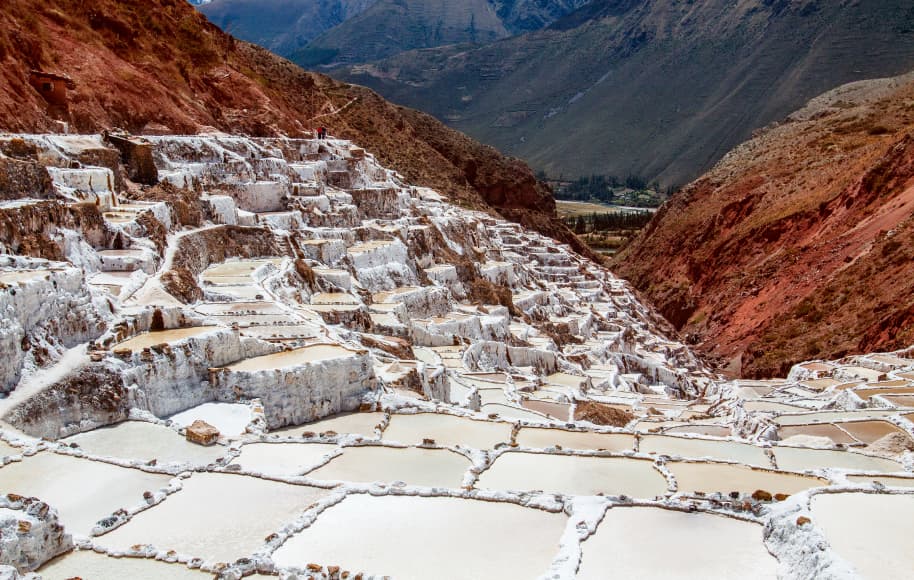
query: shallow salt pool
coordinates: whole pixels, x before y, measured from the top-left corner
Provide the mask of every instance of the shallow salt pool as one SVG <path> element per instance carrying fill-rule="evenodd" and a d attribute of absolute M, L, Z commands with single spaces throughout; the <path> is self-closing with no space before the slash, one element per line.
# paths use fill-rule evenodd
<path fill-rule="evenodd" d="M 187 442 L 185 438 L 167 427 L 141 421 L 127 421 L 110 427 L 105 427 L 66 438 L 60 441 L 65 444 L 75 443 L 88 454 L 104 457 L 113 457 L 123 459 L 136 459 L 146 461 L 156 459 L 159 463 L 186 462 L 201 466 L 210 464 L 227 452 L 227 448 L 217 445 L 206 447 Z"/>
<path fill-rule="evenodd" d="M 550 416 L 561 421 L 568 421 L 570 418 L 570 413 L 571 405 L 565 403 L 561 403 L 546 401 L 531 399 L 524 399 L 521 404 L 524 408 Z"/>
<path fill-rule="evenodd" d="M 284 368 L 326 360 L 351 357 L 355 356 L 355 352 L 342 346 L 333 344 L 317 344 L 296 349 L 244 360 L 227 367 L 230 371 L 252 372 Z"/>
<path fill-rule="evenodd" d="M 550 419 L 543 415 L 529 411 L 512 405 L 494 404 L 483 404 L 479 411 L 485 415 L 496 415 L 502 419 L 513 420 L 548 421 Z"/>
<path fill-rule="evenodd" d="M 392 441 L 408 444 L 421 444 L 425 438 L 433 439 L 438 445 L 451 446 L 460 445 L 480 449 L 493 449 L 497 443 L 509 443 L 512 429 L 512 424 L 497 422 L 487 422 L 440 414 L 427 413 L 417 414 L 396 414 L 391 416 L 391 420 L 383 435 L 384 441 Z"/>
<path fill-rule="evenodd" d="M 8 284 L 12 284 L 20 282 L 25 282 L 44 278 L 44 277 L 53 272 L 50 270 L 23 270 L 19 271 L 0 272 L 0 283 Z"/>
<path fill-rule="evenodd" d="M 914 567 L 914 553 L 911 549 L 910 522 L 914 519 L 914 495 L 881 495 L 852 493 L 816 495 L 811 501 L 812 521 L 822 530 L 833 549 L 853 566 L 860 575 L 866 578 L 909 578 Z"/>
<path fill-rule="evenodd" d="M 193 570 L 181 564 L 169 564 L 151 559 L 139 558 L 115 558 L 96 553 L 90 550 L 80 550 L 68 553 L 52 560 L 40 568 L 39 573 L 43 580 L 71 580 L 78 577 L 88 580 L 122 580 L 126 578 L 184 580 L 199 580 L 212 579 L 213 575 L 197 570 Z"/>
<path fill-rule="evenodd" d="M 841 429 L 830 423 L 818 424 L 790 426 L 781 427 L 778 431 L 778 435 L 782 441 L 788 441 L 794 437 L 821 437 L 829 439 L 834 443 L 849 444 L 859 443 L 856 439 Z"/>
<path fill-rule="evenodd" d="M 221 403 L 214 402 L 203 404 L 174 415 L 168 418 L 182 428 L 190 425 L 196 420 L 202 420 L 217 428 L 222 436 L 233 437 L 238 436 L 245 432 L 246 428 L 252 419 L 251 410 L 248 405 L 233 403 Z"/>
<path fill-rule="evenodd" d="M 204 272 L 202 276 L 204 280 L 221 278 L 226 277 L 236 277 L 249 275 L 259 268 L 269 263 L 276 265 L 282 264 L 282 258 L 273 258 L 271 259 L 241 260 L 224 262 L 210 267 Z"/>
<path fill-rule="evenodd" d="M 698 458 L 708 457 L 713 459 L 734 461 L 769 468 L 772 464 L 762 448 L 748 444 L 726 441 L 706 440 L 682 437 L 646 436 L 641 439 L 639 449 L 641 453 Z"/>
<path fill-rule="evenodd" d="M 120 350 L 124 349 L 128 350 L 137 351 L 157 345 L 165 343 L 171 343 L 201 335 L 220 328 L 215 326 L 202 326 L 198 327 L 183 328 L 151 332 L 144 333 L 115 345 L 111 350 Z"/>
<path fill-rule="evenodd" d="M 851 482 L 851 483 L 861 485 L 871 484 L 872 482 L 877 481 L 883 485 L 889 487 L 914 487 L 914 477 L 906 477 L 877 476 L 851 475 L 846 478 Z"/>
<path fill-rule="evenodd" d="M 670 578 L 702 580 L 719 578 L 770 579 L 777 577 L 777 562 L 764 547 L 761 526 L 716 515 L 680 512 L 656 508 L 620 507 L 609 510 L 594 535 L 582 544 L 582 560 L 577 580 L 604 580 L 609 577 L 666 580 Z"/>
<path fill-rule="evenodd" d="M 484 489 L 526 491 L 534 490 L 571 495 L 595 495 L 599 493 L 610 495 L 627 495 L 639 498 L 652 498 L 666 493 L 668 488 L 667 480 L 654 467 L 652 461 L 622 458 L 589 457 L 510 452 L 499 457 L 490 468 L 481 474 L 477 486 Z"/>
<path fill-rule="evenodd" d="M 243 446 L 239 457 L 232 460 L 232 464 L 240 465 L 247 471 L 260 473 L 273 476 L 294 476 L 303 474 L 323 461 L 325 457 L 338 449 L 337 445 L 313 443 L 291 443 L 283 444 L 257 443 Z"/>
<path fill-rule="evenodd" d="M 311 504 L 329 493 L 313 487 L 290 485 L 241 475 L 196 473 L 190 478 L 183 481 L 183 489 L 167 498 L 165 502 L 137 515 L 125 525 L 97 539 L 97 543 L 108 548 L 125 550 L 136 544 L 151 544 L 162 550 L 175 550 L 179 553 L 201 558 L 213 562 L 233 562 L 238 558 L 250 555 L 264 544 L 264 538 L 293 520 Z"/>
<path fill-rule="evenodd" d="M 275 552 L 273 559 L 280 566 L 304 567 L 311 562 L 340 566 L 345 570 L 392 576 L 398 580 L 445 578 L 452 580 L 476 580 L 484 578 L 537 578 L 548 570 L 566 523 L 566 516 L 508 504 L 449 498 L 395 497 L 372 497 L 367 494 L 348 497 L 319 516 L 313 525 L 294 536 Z"/>
<path fill-rule="evenodd" d="M 253 301 L 251 302 L 232 302 L 224 303 L 220 302 L 206 303 L 201 304 L 195 307 L 195 310 L 201 314 L 215 316 L 230 316 L 242 314 L 267 315 L 285 315 L 286 313 L 274 303 L 270 302 Z"/>
<path fill-rule="evenodd" d="M 306 475 L 315 480 L 363 482 L 361 483 L 402 481 L 408 484 L 422 486 L 460 488 L 464 475 L 471 464 L 464 456 L 447 450 L 407 448 L 403 449 L 370 446 L 345 448 L 342 455 L 335 458 L 326 465 Z"/>
<path fill-rule="evenodd" d="M 695 424 L 693 425 L 684 425 L 672 427 L 665 430 L 665 433 L 672 434 L 691 434 L 718 437 L 726 437 L 731 435 L 731 429 L 727 426 L 708 424 Z"/>
<path fill-rule="evenodd" d="M 143 496 L 144 491 L 154 492 L 167 486 L 172 476 L 147 473 L 136 469 L 124 468 L 100 462 L 60 455 L 45 451 L 0 468 L 0 489 L 5 493 L 16 493 L 23 496 L 39 498 L 58 510 L 61 522 L 69 532 L 87 535 L 98 521 L 109 516 L 118 509 L 134 507 L 144 503 Z"/>
<path fill-rule="evenodd" d="M 275 435 L 287 437 L 297 437 L 305 433 L 313 433 L 318 434 L 332 431 L 339 434 L 356 434 L 371 438 L 375 438 L 375 427 L 382 423 L 384 419 L 384 413 L 370 412 L 372 413 L 351 413 L 338 415 L 325 419 L 293 427 L 281 428 L 270 433 Z"/>
<path fill-rule="evenodd" d="M 865 421 L 861 422 L 851 422 L 841 423 L 840 427 L 847 431 L 852 435 L 864 443 L 870 444 L 890 434 L 900 434 L 910 439 L 907 433 L 893 424 L 886 421 Z"/>
<path fill-rule="evenodd" d="M 828 481 L 818 478 L 753 469 L 746 467 L 728 464 L 674 462 L 667 465 L 677 479 L 679 492 L 691 493 L 697 491 L 710 493 L 715 492 L 727 493 L 737 491 L 746 494 L 751 494 L 758 490 L 768 491 L 772 494 L 780 493 L 791 494 L 811 488 L 828 485 Z"/>
<path fill-rule="evenodd" d="M 0 457 L 12 455 L 18 455 L 22 453 L 22 450 L 9 444 L 4 441 L 0 440 Z"/>
<path fill-rule="evenodd" d="M 814 422 L 850 421 L 868 419 L 880 419 L 897 413 L 897 411 L 876 410 L 870 409 L 868 410 L 849 412 L 821 412 L 807 413 L 792 415 L 782 415 L 776 418 L 775 422 L 782 426 L 807 424 Z"/>
<path fill-rule="evenodd" d="M 773 448 L 778 467 L 785 470 L 794 471 L 802 471 L 823 468 L 835 468 L 862 471 L 872 471 L 888 473 L 902 471 L 902 466 L 894 461 L 846 451 L 819 450 L 778 446 Z"/>
<path fill-rule="evenodd" d="M 634 447 L 634 436 L 629 434 L 603 434 L 588 432 L 577 432 L 558 429 L 526 428 L 520 430 L 517 437 L 517 443 L 522 447 L 538 448 L 542 449 L 558 445 L 565 449 L 602 450 L 617 452 L 626 451 L 632 451 Z"/>

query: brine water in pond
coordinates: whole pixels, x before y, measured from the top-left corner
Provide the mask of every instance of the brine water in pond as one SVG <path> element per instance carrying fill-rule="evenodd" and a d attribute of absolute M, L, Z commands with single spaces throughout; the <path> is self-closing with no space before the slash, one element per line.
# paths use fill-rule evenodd
<path fill-rule="evenodd" d="M 737 578 L 749 580 L 769 580 L 777 577 L 777 561 L 768 552 L 763 543 L 762 526 L 715 515 L 680 512 L 656 508 L 620 507 L 609 510 L 593 535 L 582 544 L 583 556 L 577 580 L 603 580 L 607 578 L 626 578 L 644 580 L 666 580 L 670 578 L 685 580 L 699 580 Z"/>
<path fill-rule="evenodd" d="M 340 434 L 356 434 L 371 438 L 375 437 L 375 428 L 383 422 L 385 415 L 381 413 L 351 413 L 339 415 L 294 427 L 288 427 L 275 430 L 270 433 L 282 437 L 298 437 L 305 433 L 319 434 L 329 432 Z"/>
<path fill-rule="evenodd" d="M 303 474 L 322 462 L 328 455 L 339 449 L 336 445 L 313 443 L 256 443 L 243 446 L 239 457 L 232 460 L 232 465 L 239 465 L 246 471 L 272 476 L 295 476 Z"/>
<path fill-rule="evenodd" d="M 480 421 L 446 415 L 427 413 L 417 414 L 396 414 L 391 416 L 390 423 L 382 436 L 384 440 L 410 444 L 421 444 L 425 438 L 433 439 L 437 444 L 449 446 L 462 445 L 479 449 L 493 449 L 496 444 L 510 441 L 512 427 L 509 423 Z"/>
<path fill-rule="evenodd" d="M 229 437 L 239 436 L 244 432 L 252 419 L 250 407 L 246 404 L 226 403 L 213 402 L 200 405 L 174 415 L 168 418 L 180 427 L 187 427 L 197 420 L 201 420 L 217 428 L 222 436 Z"/>
<path fill-rule="evenodd" d="M 190 443 L 175 431 L 167 427 L 141 421 L 128 421 L 119 424 L 72 436 L 61 441 L 67 444 L 76 444 L 88 454 L 103 457 L 112 457 L 129 460 L 133 459 L 145 461 L 156 460 L 159 464 L 174 462 L 203 466 L 210 464 L 227 453 L 227 448 L 219 445 L 204 447 Z"/>
<path fill-rule="evenodd" d="M 559 429 L 529 428 L 524 427 L 520 430 L 517 436 L 517 442 L 520 446 L 541 449 L 558 446 L 569 449 L 594 450 L 602 450 L 618 452 L 634 450 L 634 435 L 625 433 L 605 434 L 600 433 L 567 431 Z"/>
<path fill-rule="evenodd" d="M 411 448 L 401 449 L 373 446 L 347 447 L 341 456 L 336 457 L 327 464 L 308 474 L 309 478 L 320 480 L 364 482 L 391 482 L 400 481 L 413 485 L 432 487 L 460 487 L 464 474 L 470 466 L 469 461 L 463 456 L 448 450 L 423 449 Z"/>
<path fill-rule="evenodd" d="M 677 479 L 679 491 L 689 493 L 697 491 L 710 493 L 714 492 L 727 493 L 735 491 L 745 494 L 751 494 L 758 490 L 764 490 L 774 494 L 779 493 L 792 494 L 810 488 L 828 485 L 828 481 L 823 479 L 764 470 L 759 470 L 737 465 L 694 462 L 669 462 L 668 467 Z"/>
<path fill-rule="evenodd" d="M 375 497 L 360 494 L 350 496 L 321 514 L 314 524 L 295 535 L 274 553 L 273 559 L 280 566 L 297 566 L 303 568 L 310 562 L 331 562 L 345 570 L 381 576 L 388 575 L 399 580 L 427 580 L 433 578 L 447 578 L 451 580 L 477 580 L 483 578 L 536 578 L 547 572 L 566 523 L 566 516 L 510 504 L 451 498 L 395 497 Z"/>
<path fill-rule="evenodd" d="M 116 558 L 96 553 L 90 550 L 78 550 L 58 557 L 48 562 L 39 570 L 42 580 L 71 580 L 75 578 L 83 578 L 87 580 L 123 580 L 128 578 L 143 579 L 196 580 L 210 580 L 214 575 L 198 570 L 193 570 L 182 564 L 170 564 L 146 558 Z"/>
<path fill-rule="evenodd" d="M 512 452 L 500 456 L 490 468 L 481 474 L 477 487 L 496 490 L 535 490 L 572 495 L 625 495 L 641 498 L 651 498 L 666 493 L 668 486 L 665 478 L 654 467 L 652 461 L 621 458 L 570 456 Z"/>
<path fill-rule="evenodd" d="M 911 549 L 911 533 L 910 522 L 914 521 L 914 495 L 882 495 L 851 493 L 818 494 L 811 501 L 812 519 L 822 530 L 833 549 L 852 566 L 863 578 L 910 578 L 914 565 L 914 553 Z"/>
<path fill-rule="evenodd" d="M 719 441 L 680 437 L 654 436 L 646 436 L 641 439 L 639 449 L 642 453 L 646 453 L 693 458 L 701 458 L 708 457 L 713 459 L 735 461 L 769 468 L 771 464 L 763 449 L 757 446 L 727 441 Z"/>
<path fill-rule="evenodd" d="M 292 485 L 240 475 L 197 473 L 182 482 L 183 489 L 171 495 L 160 505 L 139 514 L 126 524 L 101 537 L 96 541 L 107 548 L 125 550 L 136 544 L 150 544 L 161 550 L 174 550 L 179 553 L 213 562 L 233 562 L 237 559 L 251 554 L 264 544 L 264 538 L 292 521 L 311 504 L 327 494 L 326 490 L 305 486 Z"/>
<path fill-rule="evenodd" d="M 835 468 L 859 471 L 872 471 L 888 473 L 901 471 L 902 467 L 899 463 L 889 460 L 847 451 L 818 450 L 778 446 L 773 448 L 774 455 L 779 469 L 795 471 L 801 471 L 828 468 Z"/>
<path fill-rule="evenodd" d="M 135 507 L 144 504 L 143 494 L 147 491 L 155 492 L 167 486 L 172 476 L 148 473 L 135 469 L 125 468 L 81 458 L 75 458 L 44 451 L 17 463 L 13 463 L 0 468 L 0 491 L 30 497 L 38 497 L 58 510 L 60 521 L 68 532 L 88 535 L 98 521 L 109 516 L 118 509 Z"/>

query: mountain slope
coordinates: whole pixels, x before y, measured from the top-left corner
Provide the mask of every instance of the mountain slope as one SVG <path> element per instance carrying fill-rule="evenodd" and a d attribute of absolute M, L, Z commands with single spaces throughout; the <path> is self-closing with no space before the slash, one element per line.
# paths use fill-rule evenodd
<path fill-rule="evenodd" d="M 517 34 L 542 29 L 584 5 L 591 0 L 490 0 L 504 25 L 513 34 Z"/>
<path fill-rule="evenodd" d="M 365 10 L 377 0 L 214 0 L 197 8 L 211 21 L 225 31 L 239 38 L 266 48 L 282 56 L 288 56 L 324 32 Z"/>
<path fill-rule="evenodd" d="M 786 371 L 792 363 L 807 358 L 833 358 L 878 348 L 897 349 L 914 342 L 914 73 L 904 77 L 851 84 L 821 96 L 786 121 L 733 150 L 713 170 L 683 190 L 664 206 L 646 230 L 616 258 L 616 270 L 643 291 L 668 319 L 704 351 L 734 372 L 761 378 Z"/>
<path fill-rule="evenodd" d="M 461 2 L 446 2 L 442 0 L 213 0 L 201 3 L 191 0 L 216 25 L 239 38 L 267 48 L 282 56 L 293 58 L 303 65 L 314 65 L 332 61 L 359 62 L 374 60 L 410 49 L 431 47 L 460 42 L 485 42 L 533 30 L 541 29 L 585 4 L 589 0 L 472 0 Z"/>
<path fill-rule="evenodd" d="M 755 129 L 782 118 L 817 94 L 852 80 L 900 74 L 914 66 L 914 8 L 907 0 L 836 0 L 747 0 L 736 3 L 726 0 L 596 0 L 544 30 L 480 47 L 447 47 L 406 53 L 368 65 L 344 68 L 332 73 L 339 78 L 372 87 L 393 101 L 424 110 L 483 141 L 519 156 L 552 175 L 637 174 L 669 185 L 691 181 Z"/>
<path fill-rule="evenodd" d="M 426 115 L 391 105 L 371 91 L 307 72 L 270 53 L 224 34 L 183 0 L 77 2 L 73 0 L 13 0 L 3 4 L 4 25 L 0 31 L 0 129 L 18 132 L 37 132 L 56 128 L 45 101 L 29 83 L 29 71 L 36 68 L 69 75 L 74 83 L 66 119 L 77 131 L 92 132 L 118 126 L 135 132 L 166 129 L 178 133 L 195 133 L 208 128 L 253 135 L 310 135 L 314 126 L 325 125 L 336 135 L 354 140 L 413 182 L 435 188 L 464 205 L 484 209 L 491 206 L 550 235 L 557 236 L 586 251 L 555 216 L 552 197 L 527 166 L 446 127 Z"/>
<path fill-rule="evenodd" d="M 370 8 L 326 32 L 311 42 L 306 48 L 291 55 L 291 59 L 304 66 L 331 63 L 356 63 L 383 58 L 411 49 L 433 47 L 461 42 L 487 43 L 510 35 L 488 0 L 465 0 L 458 2 L 443 0 L 377 0 Z"/>

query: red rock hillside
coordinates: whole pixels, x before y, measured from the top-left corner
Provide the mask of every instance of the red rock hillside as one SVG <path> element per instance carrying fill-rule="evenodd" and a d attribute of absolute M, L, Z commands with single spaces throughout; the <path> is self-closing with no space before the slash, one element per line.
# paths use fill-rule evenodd
<path fill-rule="evenodd" d="M 581 251 L 586 251 L 555 216 L 554 202 L 548 189 L 537 181 L 527 166 L 442 125 L 429 116 L 392 105 L 368 89 L 341 83 L 322 75 L 307 72 L 264 50 L 237 40 L 219 30 L 183 0 L 101 0 L 90 2 L 71 0 L 4 0 L 0 9 L 0 129 L 15 132 L 55 131 L 55 118 L 69 122 L 71 130 L 91 133 L 116 126 L 137 133 L 152 131 L 195 133 L 209 129 L 260 136 L 283 134 L 299 137 L 324 124 L 333 134 L 357 142 L 414 183 L 434 187 L 464 206 L 497 209 L 512 219 L 573 244 Z M 51 107 L 28 80 L 32 69 L 69 76 L 75 88 L 68 92 L 68 111 Z"/>
<path fill-rule="evenodd" d="M 676 195 L 658 214 L 647 229 L 616 260 L 616 270 L 633 282 L 687 338 L 728 371 L 748 377 L 765 377 L 785 372 L 795 362 L 813 358 L 836 358 L 849 353 L 902 348 L 914 342 L 914 74 L 901 78 L 850 84 L 816 99 L 782 123 L 759 134 L 727 155 L 714 169 Z"/>

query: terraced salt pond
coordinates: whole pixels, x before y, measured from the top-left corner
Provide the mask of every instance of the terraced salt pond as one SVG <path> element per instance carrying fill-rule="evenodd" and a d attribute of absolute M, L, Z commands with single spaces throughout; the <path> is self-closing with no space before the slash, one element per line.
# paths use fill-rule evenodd
<path fill-rule="evenodd" d="M 819 437 L 829 439 L 834 443 L 845 444 L 853 444 L 859 442 L 844 430 L 830 423 L 828 424 L 820 424 L 802 425 L 782 427 L 777 431 L 782 441 L 789 444 L 792 439 L 798 439 L 802 441 L 804 437 Z"/>
<path fill-rule="evenodd" d="M 708 493 L 719 492 L 725 494 L 734 491 L 744 494 L 751 494 L 758 490 L 763 490 L 773 494 L 781 493 L 791 494 L 811 488 L 828 485 L 828 481 L 823 479 L 764 470 L 729 464 L 674 462 L 667 465 L 677 480 L 679 492 L 691 493 L 696 491 Z"/>
<path fill-rule="evenodd" d="M 854 484 L 865 485 L 877 482 L 888 487 L 903 487 L 907 488 L 914 487 L 914 477 L 901 477 L 879 476 L 853 475 L 848 475 L 847 480 Z"/>
<path fill-rule="evenodd" d="M 283 437 L 298 437 L 305 433 L 317 434 L 331 432 L 342 434 L 356 434 L 371 438 L 375 437 L 375 428 L 384 421 L 385 413 L 349 413 L 337 415 L 331 418 L 325 419 L 295 427 L 282 428 L 271 432 L 271 434 Z"/>
<path fill-rule="evenodd" d="M 495 416 L 503 419 L 512 420 L 542 421 L 548 418 L 544 415 L 525 410 L 512 405 L 500 404 L 486 404 L 481 406 L 480 411 L 489 416 Z"/>
<path fill-rule="evenodd" d="M 889 460 L 847 451 L 836 451 L 786 447 L 773 447 L 773 450 L 778 467 L 783 470 L 796 471 L 801 471 L 826 468 L 834 468 L 861 471 L 872 471 L 890 473 L 900 471 L 903 467 L 896 462 Z"/>
<path fill-rule="evenodd" d="M 525 428 L 520 430 L 517 436 L 517 443 L 522 447 L 543 449 L 558 446 L 567 449 L 596 450 L 603 450 L 617 452 L 632 451 L 634 447 L 634 436 L 630 434 L 603 434 L 591 432 L 579 432 L 554 429 Z"/>
<path fill-rule="evenodd" d="M 76 444 L 88 454 L 103 457 L 113 457 L 126 460 L 133 459 L 148 461 L 155 459 L 158 463 L 185 462 L 200 466 L 208 465 L 227 452 L 226 447 L 218 446 L 203 447 L 188 442 L 175 431 L 163 426 L 140 421 L 127 421 L 117 425 L 98 429 L 66 438 L 61 441 L 65 444 Z"/>
<path fill-rule="evenodd" d="M 566 523 L 566 516 L 509 504 L 447 498 L 436 498 L 351 495 L 320 515 L 314 524 L 294 536 L 274 553 L 273 558 L 279 566 L 296 566 L 302 569 L 310 562 L 334 563 L 345 570 L 392 576 L 398 580 L 425 580 L 445 577 L 451 580 L 477 580 L 483 578 L 537 578 L 548 570 Z"/>
<path fill-rule="evenodd" d="M 594 457 L 541 454 L 517 452 L 509 452 L 500 456 L 490 468 L 481 474 L 476 487 L 497 490 L 538 490 L 569 495 L 626 495 L 639 498 L 650 498 L 667 493 L 668 483 L 651 461 L 622 458 Z"/>
<path fill-rule="evenodd" d="M 49 270 L 25 270 L 21 271 L 14 271 L 0 272 L 0 283 L 7 284 L 15 284 L 21 282 L 27 282 L 33 280 L 42 279 L 52 272 Z"/>
<path fill-rule="evenodd" d="M 838 424 L 841 428 L 848 432 L 863 443 L 870 444 L 890 434 L 900 434 L 910 439 L 910 437 L 907 433 L 891 423 L 884 421 L 864 421 L 860 422 L 849 422 Z"/>
<path fill-rule="evenodd" d="M 137 506 L 144 503 L 143 494 L 147 491 L 155 492 L 167 486 L 172 476 L 147 473 L 139 470 L 120 467 L 104 463 L 70 457 L 45 451 L 0 468 L 0 489 L 5 493 L 15 493 L 28 497 L 38 497 L 56 508 L 60 515 L 60 520 L 69 532 L 88 535 L 96 523 L 119 509 Z M 97 484 L 104 481 L 103 487 Z"/>
<path fill-rule="evenodd" d="M 221 327 L 211 326 L 194 327 L 159 331 L 144 333 L 115 345 L 112 350 L 126 350 L 137 351 L 165 343 L 173 343 L 198 336 L 218 329 Z"/>
<path fill-rule="evenodd" d="M 225 279 L 241 278 L 250 281 L 250 275 L 259 268 L 268 264 L 278 265 L 282 263 L 282 258 L 275 258 L 271 259 L 245 260 L 230 261 L 215 265 L 207 268 L 202 275 L 204 281 L 218 283 L 225 282 Z"/>
<path fill-rule="evenodd" d="M 326 360 L 356 356 L 355 352 L 342 346 L 333 344 L 317 344 L 301 348 L 253 358 L 247 359 L 226 367 L 232 371 L 252 372 L 291 367 Z"/>
<path fill-rule="evenodd" d="M 139 514 L 123 526 L 99 538 L 98 543 L 108 548 L 126 550 L 136 544 L 151 544 L 162 550 L 175 550 L 179 553 L 214 562 L 232 562 L 255 551 L 264 544 L 264 538 L 290 522 L 312 503 L 325 496 L 329 492 L 314 487 L 291 485 L 241 475 L 196 473 L 182 482 L 183 489 L 167 498 L 162 504 Z"/>
<path fill-rule="evenodd" d="M 96 553 L 90 550 L 78 550 L 58 557 L 42 566 L 39 571 L 43 580 L 71 580 L 78 577 L 88 580 L 123 580 L 127 578 L 167 578 L 171 580 L 210 580 L 214 575 L 189 568 L 181 564 L 169 564 L 146 558 L 116 558 Z"/>
<path fill-rule="evenodd" d="M 470 461 L 463 456 L 447 450 L 409 448 L 401 449 L 372 446 L 345 448 L 342 455 L 335 458 L 326 465 L 309 473 L 308 477 L 316 480 L 360 482 L 364 483 L 401 481 L 411 485 L 431 487 L 444 487 L 457 488 L 461 486 L 464 474 L 470 466 Z"/>
<path fill-rule="evenodd" d="M 202 314 L 212 316 L 223 316 L 228 317 L 243 314 L 270 315 L 282 315 L 286 312 L 271 302 L 262 302 L 254 301 L 252 302 L 205 303 L 197 306 L 195 310 Z"/>
<path fill-rule="evenodd" d="M 473 420 L 447 415 L 428 413 L 396 414 L 391 416 L 390 422 L 383 434 L 383 440 L 408 444 L 421 444 L 425 438 L 433 439 L 438 445 L 447 446 L 461 445 L 478 449 L 492 449 L 499 443 L 506 443 L 510 441 L 512 426 L 508 423 Z"/>
<path fill-rule="evenodd" d="M 243 446 L 240 456 L 232 460 L 231 464 L 241 466 L 244 471 L 278 477 L 297 476 L 304 474 L 325 460 L 325 458 L 339 449 L 337 445 L 314 443 L 301 444 L 291 443 L 284 444 L 256 443 Z"/>
<path fill-rule="evenodd" d="M 169 418 L 176 425 L 181 428 L 189 426 L 196 420 L 201 420 L 217 428 L 222 436 L 231 437 L 238 436 L 245 432 L 252 419 L 251 410 L 248 405 L 243 404 L 212 402 L 200 405 L 174 415 Z"/>
<path fill-rule="evenodd" d="M 869 419 L 879 419 L 887 417 L 897 413 L 897 411 L 879 410 L 866 410 L 854 412 L 829 412 L 807 413 L 792 415 L 782 415 L 776 418 L 775 422 L 782 426 L 795 425 L 802 425 L 817 422 L 849 421 Z"/>
<path fill-rule="evenodd" d="M 853 493 L 817 494 L 811 501 L 812 518 L 823 531 L 832 548 L 843 558 L 864 578 L 909 578 L 914 567 L 914 553 L 911 549 L 910 522 L 914 520 L 914 495 L 880 495 Z"/>
<path fill-rule="evenodd" d="M 580 580 L 604 580 L 608 578 L 621 578 L 666 580 L 673 577 L 684 580 L 698 580 L 731 578 L 768 580 L 777 577 L 777 561 L 767 552 L 762 541 L 762 526 L 715 515 L 680 512 L 656 508 L 620 507 L 609 510 L 594 534 L 582 544 L 582 562 L 576 578 Z"/>
<path fill-rule="evenodd" d="M 646 436 L 641 439 L 639 449 L 643 453 L 694 458 L 710 458 L 718 460 L 732 461 L 765 467 L 770 467 L 771 463 L 763 449 L 757 446 L 727 441 L 704 440 L 692 438 L 657 436 Z"/>
<path fill-rule="evenodd" d="M 12 455 L 18 455 L 22 453 L 22 450 L 9 444 L 4 441 L 0 440 L 0 457 Z"/>

